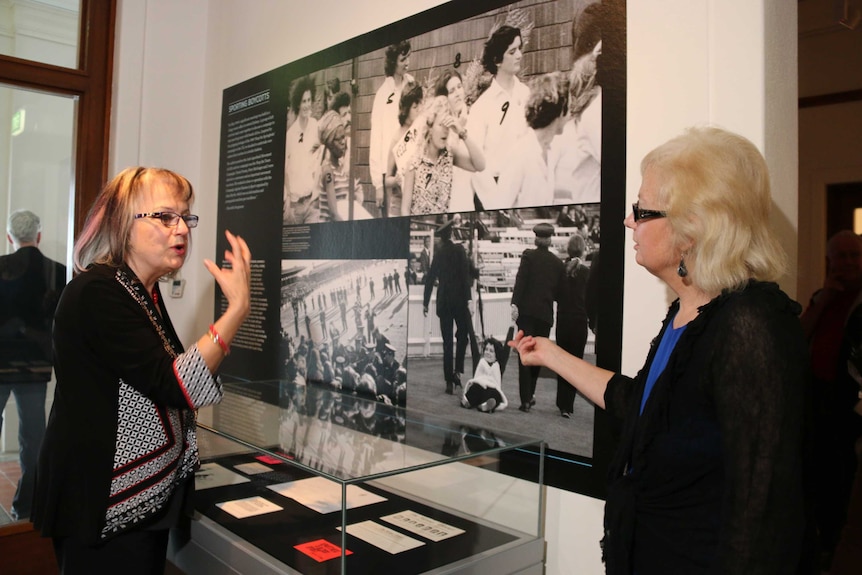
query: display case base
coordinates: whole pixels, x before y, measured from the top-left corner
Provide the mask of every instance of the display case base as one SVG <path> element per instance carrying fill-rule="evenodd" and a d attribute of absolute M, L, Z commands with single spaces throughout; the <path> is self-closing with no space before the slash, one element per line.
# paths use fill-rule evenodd
<path fill-rule="evenodd" d="M 192 522 L 190 532 L 186 537 L 173 537 L 169 548 L 168 559 L 188 575 L 305 575 L 281 562 L 204 516 L 197 516 Z M 490 573 L 502 575 L 543 575 L 544 540 L 536 538 L 513 542 L 501 547 L 417 575 L 486 575 Z"/>

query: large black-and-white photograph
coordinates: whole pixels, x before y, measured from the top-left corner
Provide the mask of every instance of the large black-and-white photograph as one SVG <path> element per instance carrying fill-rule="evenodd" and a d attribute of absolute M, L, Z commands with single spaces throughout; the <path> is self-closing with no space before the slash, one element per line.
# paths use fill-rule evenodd
<path fill-rule="evenodd" d="M 388 46 L 290 80 L 284 162 L 284 224 L 289 225 L 361 219 L 600 202 L 600 198 L 602 91 L 597 72 L 602 62 L 602 3 L 589 0 L 557 1 L 525 0 L 409 38 L 397 38 Z"/>
<path fill-rule="evenodd" d="M 248 233 L 260 248 L 262 291 L 257 305 L 266 334 L 263 351 L 237 348 L 225 367 L 226 374 L 241 381 L 279 378 L 292 387 L 315 386 L 373 402 L 440 414 L 469 427 L 479 416 L 495 427 L 541 437 L 547 442 L 546 479 L 552 485 L 599 495 L 604 485 L 598 470 L 607 458 L 610 436 L 603 414 L 550 371 L 524 369 L 507 343 L 518 331 L 550 337 L 570 351 L 606 368 L 619 369 L 623 230 L 609 227 L 602 238 L 601 221 L 623 213 L 625 146 L 625 8 L 614 0 L 491 0 L 480 3 L 455 0 L 270 71 L 225 90 L 221 149 L 219 226 L 229 229 L 250 218 L 257 223 Z M 600 244 L 606 263 L 598 270 Z"/>
<path fill-rule="evenodd" d="M 411 259 L 422 279 L 411 285 L 407 357 L 411 368 L 407 391 L 411 408 L 442 414 L 468 424 L 477 417 L 490 417 L 494 427 L 529 434 L 541 429 L 550 448 L 590 458 L 593 452 L 594 406 L 569 384 L 551 372 L 521 366 L 516 354 L 507 345 L 517 331 L 550 337 L 568 351 L 595 364 L 598 284 L 592 272 L 597 263 L 600 244 L 599 204 L 580 204 L 499 211 L 476 212 L 412 218 L 411 225 Z"/>
<path fill-rule="evenodd" d="M 282 260 L 281 367 L 279 377 L 294 385 L 319 384 L 391 405 L 405 405 L 407 377 L 405 354 L 407 335 L 407 291 L 404 260 Z"/>

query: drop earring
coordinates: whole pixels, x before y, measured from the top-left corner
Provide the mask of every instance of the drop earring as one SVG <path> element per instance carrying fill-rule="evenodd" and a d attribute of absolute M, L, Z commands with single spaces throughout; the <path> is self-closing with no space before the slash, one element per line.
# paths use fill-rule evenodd
<path fill-rule="evenodd" d="M 679 265 L 677 271 L 679 277 L 684 278 L 688 275 L 688 271 L 685 262 L 685 256 L 683 255 L 680 260 Z"/>

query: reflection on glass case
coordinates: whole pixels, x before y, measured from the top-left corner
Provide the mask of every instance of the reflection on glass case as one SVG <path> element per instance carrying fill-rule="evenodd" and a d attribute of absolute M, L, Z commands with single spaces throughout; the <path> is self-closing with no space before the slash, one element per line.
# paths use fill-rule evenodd
<path fill-rule="evenodd" d="M 387 401 L 315 386 L 276 381 L 225 384 L 225 400 L 215 408 L 212 425 L 199 425 L 198 439 L 202 464 L 196 475 L 195 516 L 187 541 L 172 541 L 170 560 L 190 575 L 233 573 L 326 575 L 419 574 L 542 574 L 544 553 L 543 476 L 543 441 L 487 428 L 493 417 L 477 411 L 474 425 L 465 426 L 440 417 L 390 405 Z"/>

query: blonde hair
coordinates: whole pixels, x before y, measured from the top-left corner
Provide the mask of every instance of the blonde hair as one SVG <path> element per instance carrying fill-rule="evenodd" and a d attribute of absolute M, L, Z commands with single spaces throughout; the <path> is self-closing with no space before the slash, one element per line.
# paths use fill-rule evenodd
<path fill-rule="evenodd" d="M 447 116 L 451 116 L 448 100 L 446 96 L 436 96 L 424 102 L 419 114 L 415 121 L 418 125 L 419 129 L 418 138 L 426 147 L 432 140 L 433 129 L 438 120 L 442 121 Z M 416 159 L 422 156 L 417 150 Z"/>
<path fill-rule="evenodd" d="M 172 171 L 160 168 L 132 167 L 122 171 L 106 184 L 96 199 L 88 215 L 74 248 L 74 265 L 77 272 L 85 271 L 91 264 L 104 264 L 116 267 L 123 265 L 126 260 L 129 249 L 129 240 L 134 219 L 134 213 L 143 194 L 156 184 L 160 184 L 171 187 L 177 196 L 191 206 L 194 195 L 192 186 L 186 178 Z"/>
<path fill-rule="evenodd" d="M 436 122 L 446 116 L 451 115 L 447 98 L 446 96 L 435 96 L 425 103 L 424 107 L 421 112 L 421 116 L 424 116 L 424 123 L 422 126 L 424 130 L 423 134 L 425 141 L 430 140 L 432 130 Z"/>
<path fill-rule="evenodd" d="M 661 183 L 657 198 L 657 207 L 666 211 L 676 246 L 684 257 L 692 284 L 715 296 L 723 290 L 741 288 L 749 279 L 776 281 L 786 270 L 786 255 L 770 228 L 771 195 L 768 169 L 764 158 L 754 144 L 740 135 L 716 127 L 699 127 L 690 129 L 653 150 L 641 162 L 641 174 L 651 169 Z"/>

